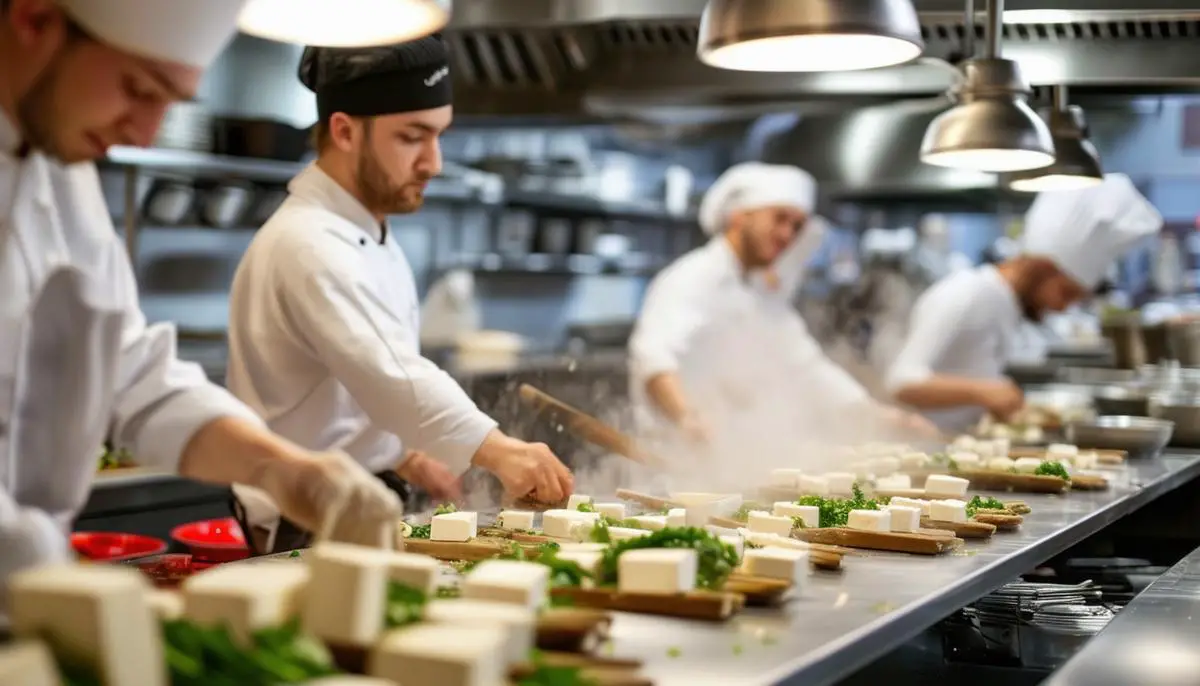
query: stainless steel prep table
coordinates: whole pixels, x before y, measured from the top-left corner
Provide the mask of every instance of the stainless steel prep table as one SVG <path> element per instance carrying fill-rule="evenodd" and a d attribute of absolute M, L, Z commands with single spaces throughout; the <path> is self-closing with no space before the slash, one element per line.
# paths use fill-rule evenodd
<path fill-rule="evenodd" d="M 935 557 L 874 553 L 867 557 L 846 557 L 842 574 L 815 574 L 804 597 L 779 610 L 749 610 L 725 624 L 709 624 L 620 613 L 613 628 L 615 655 L 644 659 L 646 674 L 659 686 L 769 684 L 824 685 L 855 672 L 950 614 L 1156 498 L 1200 475 L 1200 453 L 1173 453 L 1164 458 L 1135 461 L 1113 475 L 1113 488 L 1105 492 L 1074 492 L 1064 496 L 1015 495 L 1034 508 L 1019 532 L 996 534 L 989 543 L 967 543 L 966 553 Z"/>
<path fill-rule="evenodd" d="M 1106 628 L 1042 685 L 1044 686 L 1194 686 L 1200 682 L 1200 548 L 1187 556 L 1138 595 Z"/>

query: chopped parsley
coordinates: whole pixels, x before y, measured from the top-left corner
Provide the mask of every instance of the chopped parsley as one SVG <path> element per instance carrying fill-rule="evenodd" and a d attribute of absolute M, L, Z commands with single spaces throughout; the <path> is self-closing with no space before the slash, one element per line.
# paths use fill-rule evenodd
<path fill-rule="evenodd" d="M 412 526 L 411 531 L 408 538 L 421 539 L 429 539 L 431 536 L 431 525 L 429 524 Z"/>
<path fill-rule="evenodd" d="M 1043 461 L 1036 469 L 1034 475 L 1051 476 L 1055 476 L 1070 481 L 1070 477 L 1069 473 L 1061 463 L 1054 461 Z"/>
<path fill-rule="evenodd" d="M 1003 502 L 991 497 L 983 497 L 976 495 L 967 504 L 966 509 L 968 517 L 972 517 L 976 515 L 979 510 L 1005 510 L 1006 508 Z"/>
<path fill-rule="evenodd" d="M 389 581 L 387 589 L 387 600 L 385 606 L 384 623 L 389 629 L 408 625 L 419 621 L 423 618 L 425 605 L 427 601 L 425 593 L 413 587 L 394 581 Z"/>
<path fill-rule="evenodd" d="M 452 503 L 442 503 L 435 508 L 434 515 L 450 514 L 458 511 L 456 506 Z"/>
<path fill-rule="evenodd" d="M 738 555 L 733 546 L 722 542 L 704 529 L 689 527 L 662 529 L 646 535 L 612 544 L 604 553 L 600 566 L 601 577 L 598 582 L 605 585 L 615 584 L 617 579 L 619 555 L 630 550 L 658 548 L 690 548 L 697 551 L 698 557 L 697 586 L 708 590 L 720 588 L 739 563 Z M 601 536 L 607 539 L 599 542 L 611 542 L 606 527 L 599 526 L 593 529 L 593 540 Z"/>
<path fill-rule="evenodd" d="M 830 499 L 817 496 L 805 496 L 798 499 L 797 504 L 805 506 L 817 506 L 819 511 L 819 527 L 825 528 L 846 526 L 849 512 L 853 510 L 878 510 L 880 506 L 878 500 L 866 498 L 859 485 L 855 483 L 852 488 L 852 497 L 848 499 Z"/>

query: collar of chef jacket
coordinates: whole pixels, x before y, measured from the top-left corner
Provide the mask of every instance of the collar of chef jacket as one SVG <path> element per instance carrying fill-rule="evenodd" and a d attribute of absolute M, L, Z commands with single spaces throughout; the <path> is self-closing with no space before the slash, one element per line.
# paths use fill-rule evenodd
<path fill-rule="evenodd" d="M 292 180 L 288 185 L 289 193 L 319 205 L 358 227 L 366 233 L 377 243 L 383 242 L 384 236 L 382 226 L 365 206 L 326 173 L 314 162 Z"/>

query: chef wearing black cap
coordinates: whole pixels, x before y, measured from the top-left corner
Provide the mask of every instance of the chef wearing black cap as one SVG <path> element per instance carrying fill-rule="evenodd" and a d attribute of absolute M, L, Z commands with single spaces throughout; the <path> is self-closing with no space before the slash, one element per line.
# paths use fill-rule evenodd
<path fill-rule="evenodd" d="M 265 418 L 272 429 L 306 447 L 338 448 L 390 481 L 394 472 L 440 496 L 455 495 L 457 477 L 474 464 L 495 474 L 510 494 L 556 503 L 572 491 L 572 476 L 545 445 L 525 443 L 499 432 L 495 421 L 480 411 L 451 377 L 420 355 L 418 347 L 418 299 L 411 268 L 386 223 L 387 215 L 413 213 L 422 206 L 424 187 L 442 168 L 438 137 L 452 123 L 451 84 L 446 46 L 437 35 L 398 45 L 359 49 L 307 48 L 301 60 L 300 80 L 317 95 L 318 120 L 315 130 L 318 160 L 289 183 L 289 197 L 256 235 L 236 272 L 231 295 L 228 388 Z M 250 504 L 256 494 L 239 488 L 241 503 Z M 288 548 L 289 543 L 276 539 L 272 549 Z"/>

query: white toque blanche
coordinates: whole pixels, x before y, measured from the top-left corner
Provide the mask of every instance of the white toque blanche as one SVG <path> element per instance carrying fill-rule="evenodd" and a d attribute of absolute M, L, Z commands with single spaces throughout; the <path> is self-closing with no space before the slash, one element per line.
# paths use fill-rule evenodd
<path fill-rule="evenodd" d="M 1164 224 L 1163 217 L 1124 174 L 1106 174 L 1103 183 L 1083 189 L 1040 193 L 1025 217 L 1022 253 L 1051 258 L 1063 271 L 1089 290 L 1097 287 L 1115 261 L 1144 237 L 1158 233 Z"/>
<path fill-rule="evenodd" d="M 142 57 L 206 69 L 221 52 L 236 32 L 238 17 L 247 0 L 58 0 L 58 5 L 91 35 L 117 49 Z"/>
<path fill-rule="evenodd" d="M 817 182 L 809 173 L 794 166 L 749 162 L 735 165 L 724 172 L 707 191 L 700 206 L 698 219 L 701 227 L 709 236 L 723 233 L 729 216 L 736 212 L 774 206 L 785 206 L 792 207 L 811 214 L 816 204 Z"/>

